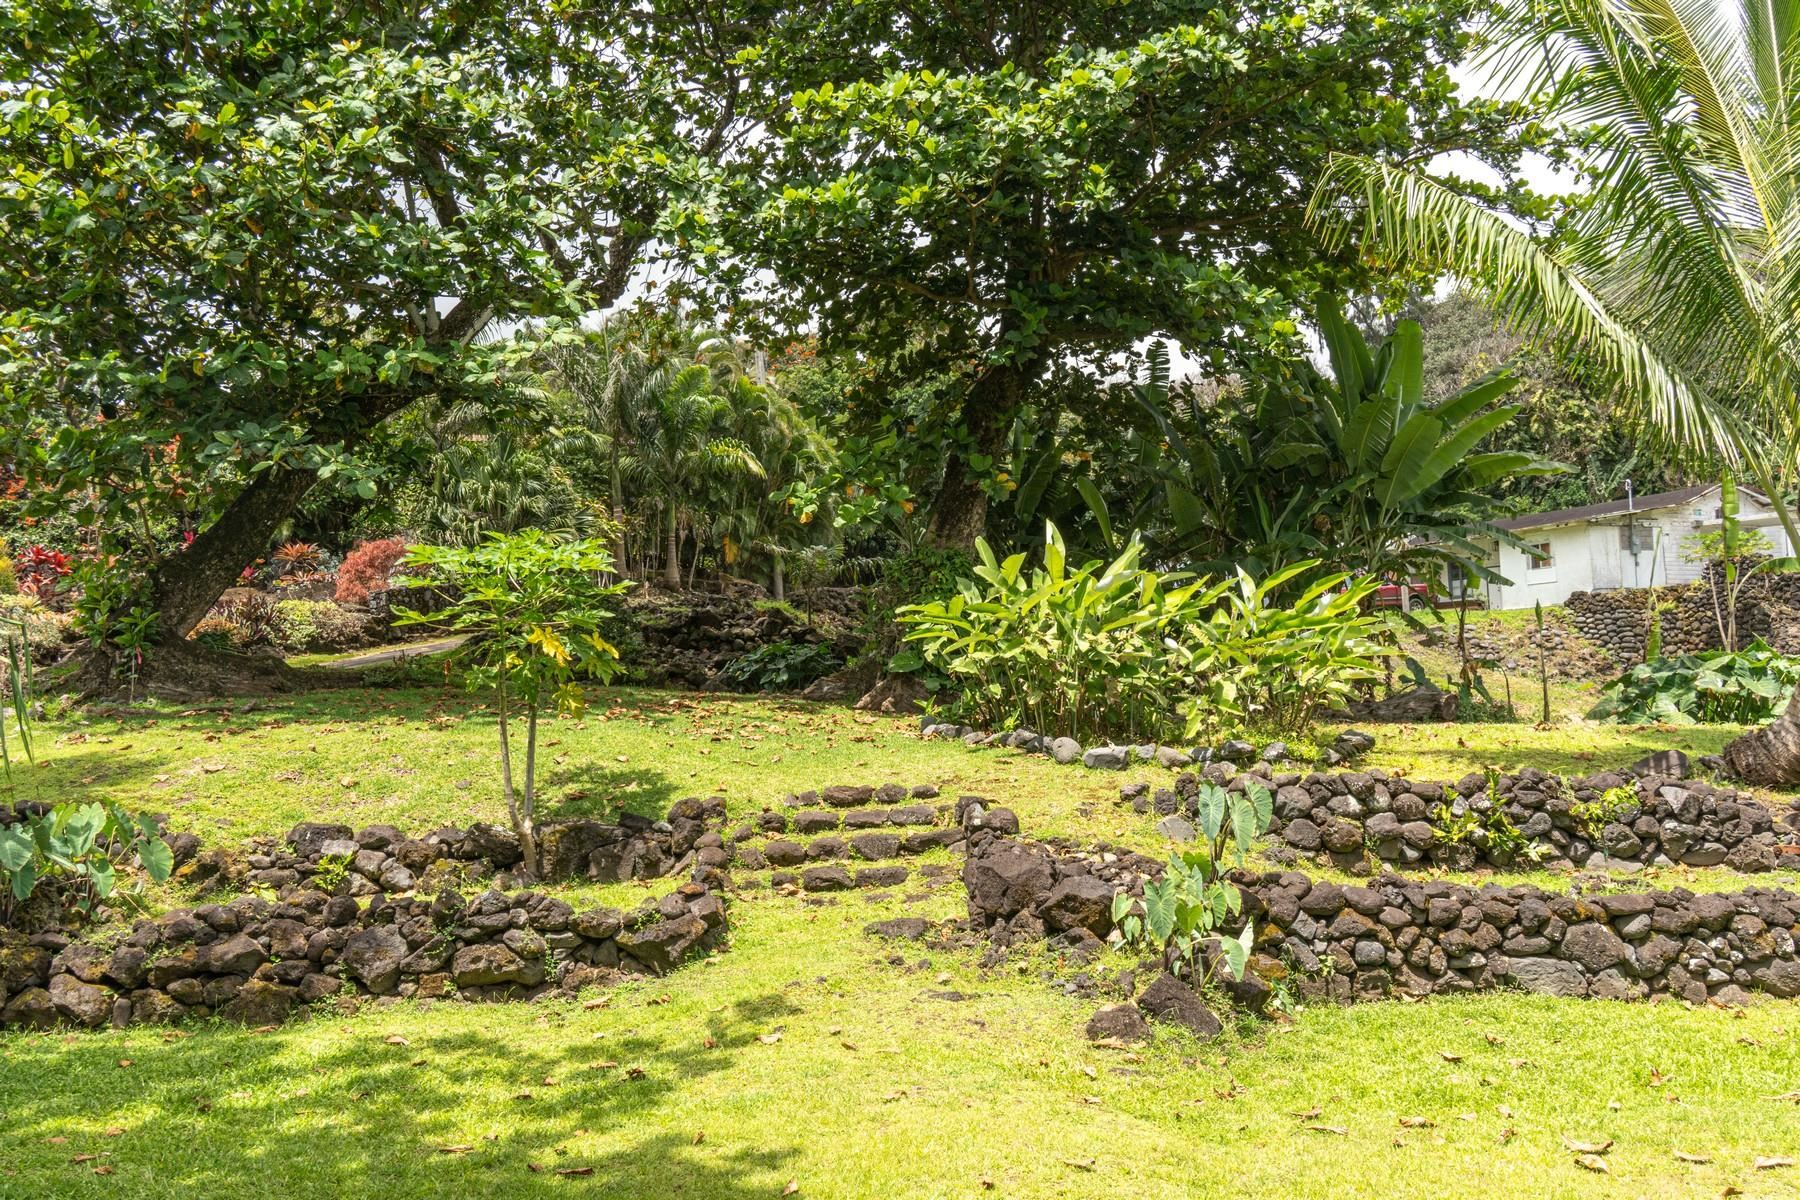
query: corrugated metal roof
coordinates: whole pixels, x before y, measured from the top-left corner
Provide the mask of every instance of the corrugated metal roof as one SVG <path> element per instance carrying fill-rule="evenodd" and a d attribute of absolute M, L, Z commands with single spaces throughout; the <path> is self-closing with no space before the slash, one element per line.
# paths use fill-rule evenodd
<path fill-rule="evenodd" d="M 1708 484 L 1672 491 L 1639 496 L 1630 501 L 1623 499 L 1573 508 L 1521 515 L 1492 522 L 1500 529 L 1515 532 L 1528 529 L 1575 523 L 1638 512 L 1681 506 L 1718 490 L 1718 484 Z M 1762 494 L 1754 489 L 1740 488 L 1743 492 L 1752 493 L 1762 500 Z"/>

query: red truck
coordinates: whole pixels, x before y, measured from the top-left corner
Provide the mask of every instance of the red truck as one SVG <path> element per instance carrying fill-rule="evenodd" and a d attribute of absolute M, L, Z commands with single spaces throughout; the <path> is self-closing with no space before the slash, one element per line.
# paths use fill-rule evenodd
<path fill-rule="evenodd" d="M 1390 579 L 1382 582 L 1377 588 L 1372 603 L 1374 608 L 1404 609 L 1409 612 L 1430 608 L 1483 607 L 1483 601 L 1479 594 L 1471 591 L 1459 599 L 1446 596 L 1434 597 L 1429 584 L 1416 580 L 1403 584 L 1399 581 Z"/>

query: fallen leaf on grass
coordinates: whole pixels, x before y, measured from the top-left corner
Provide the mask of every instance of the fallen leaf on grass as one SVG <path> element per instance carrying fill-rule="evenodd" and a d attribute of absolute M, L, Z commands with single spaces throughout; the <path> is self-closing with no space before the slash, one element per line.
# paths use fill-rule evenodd
<path fill-rule="evenodd" d="M 1566 1148 L 1577 1155 L 1599 1155 L 1607 1153 L 1615 1143 L 1610 1139 L 1596 1143 L 1592 1143 L 1575 1140 L 1563 1136 L 1562 1141 Z"/>
<path fill-rule="evenodd" d="M 608 1007 L 611 1003 L 611 997 L 601 997 L 603 998 L 591 999 L 584 1002 L 583 1008 L 587 1010 L 593 1010 Z"/>
<path fill-rule="evenodd" d="M 1768 1170 L 1796 1166 L 1796 1160 L 1788 1157 L 1758 1156 L 1752 1164 L 1754 1170 Z"/>
<path fill-rule="evenodd" d="M 409 1040 L 399 1034 L 393 1034 L 384 1039 L 386 1044 L 401 1046 L 410 1046 Z"/>
<path fill-rule="evenodd" d="M 1089 1158 L 1084 1160 L 1066 1158 L 1061 1161 L 1066 1165 L 1081 1170 L 1088 1171 L 1092 1171 L 1097 1164 L 1097 1159 L 1093 1158 Z"/>
<path fill-rule="evenodd" d="M 796 1180 L 790 1180 L 784 1187 L 782 1191 L 783 1196 L 793 1195 L 798 1193 L 800 1189 Z"/>
<path fill-rule="evenodd" d="M 134 1066 L 134 1060 L 127 1058 L 120 1058 L 117 1062 L 118 1067 L 122 1069 Z"/>
<path fill-rule="evenodd" d="M 1674 1150 L 1673 1157 L 1678 1161 L 1694 1164 L 1709 1164 L 1712 1160 L 1710 1156 L 1692 1154 L 1679 1150 Z"/>
<path fill-rule="evenodd" d="M 1598 1173 L 1609 1173 L 1610 1170 L 1605 1160 L 1597 1155 L 1585 1154 L 1575 1157 L 1575 1164 L 1587 1170 Z"/>
<path fill-rule="evenodd" d="M 1308 1110 L 1291 1114 L 1296 1118 L 1303 1121 L 1315 1119 L 1322 1115 L 1322 1108 L 1316 1106 Z"/>
<path fill-rule="evenodd" d="M 459 1155 L 471 1152 L 475 1148 L 467 1143 L 435 1147 L 437 1153 L 450 1155 Z"/>
<path fill-rule="evenodd" d="M 1490 1045 L 1497 1046 L 1501 1046 L 1505 1044 L 1505 1038 L 1500 1035 L 1489 1032 L 1484 1035 L 1485 1039 Z"/>
<path fill-rule="evenodd" d="M 778 1032 L 761 1035 L 757 1038 L 758 1042 L 765 1045 L 772 1045 L 781 1042 L 782 1035 Z"/>
<path fill-rule="evenodd" d="M 693 1138 L 693 1144 L 698 1145 L 703 1143 L 705 1139 L 705 1135 L 704 1131 L 696 1131 Z"/>
<path fill-rule="evenodd" d="M 1408 1116 L 1399 1118 L 1399 1125 L 1404 1128 L 1435 1128 L 1435 1122 L 1429 1118 L 1420 1116 Z"/>
<path fill-rule="evenodd" d="M 858 1050 L 858 1048 L 856 1044 L 846 1040 L 841 1042 L 842 1047 L 847 1050 L 854 1052 Z"/>
<path fill-rule="evenodd" d="M 107 1176 L 114 1174 L 115 1168 L 109 1165 L 102 1165 L 94 1168 L 92 1173 L 96 1175 Z"/>
<path fill-rule="evenodd" d="M 74 1156 L 69 1160 L 73 1164 L 80 1164 L 97 1160 L 100 1156 L 97 1154 L 79 1154 Z"/>
<path fill-rule="evenodd" d="M 644 1078 L 646 1073 L 644 1068 L 636 1065 L 626 1068 L 625 1077 L 632 1080 L 640 1079 Z"/>
<path fill-rule="evenodd" d="M 1457 1063 L 1463 1061 L 1464 1056 L 1458 1053 L 1447 1051 L 1439 1051 L 1440 1057 L 1445 1061 L 1451 1063 Z"/>
<path fill-rule="evenodd" d="M 110 1126 L 104 1130 L 104 1136 L 111 1138 L 122 1136 L 125 1132 L 124 1127 L 114 1126 Z"/>
<path fill-rule="evenodd" d="M 558 1169 L 555 1174 L 566 1177 L 586 1177 L 594 1174 L 594 1168 L 590 1166 Z"/>
<path fill-rule="evenodd" d="M 1783 1094 L 1766 1097 L 1768 1099 L 1780 1102 L 1785 1101 L 1794 1103 L 1800 1106 L 1800 1089 Z"/>
<path fill-rule="evenodd" d="M 1306 1127 L 1309 1131 L 1339 1136 L 1347 1136 L 1348 1132 L 1346 1128 L 1342 1127 L 1320 1124 L 1311 1124 Z"/>

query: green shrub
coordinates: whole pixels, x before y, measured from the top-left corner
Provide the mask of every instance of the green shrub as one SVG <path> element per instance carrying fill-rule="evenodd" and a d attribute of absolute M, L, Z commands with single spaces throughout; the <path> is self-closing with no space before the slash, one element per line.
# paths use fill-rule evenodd
<path fill-rule="evenodd" d="M 269 631 L 269 640 L 286 654 L 332 652 L 356 647 L 363 641 L 368 623 L 366 615 L 345 608 L 332 601 L 281 600 L 274 605 L 273 618 Z"/>
<path fill-rule="evenodd" d="M 1242 729 L 1301 736 L 1322 707 L 1347 694 L 1354 683 L 1374 677 L 1382 651 L 1371 638 L 1376 621 L 1359 610 L 1374 580 L 1347 586 L 1343 574 L 1320 578 L 1291 601 L 1277 602 L 1274 595 L 1319 564 L 1302 562 L 1260 583 L 1244 573 L 1213 583 L 1143 569 L 1135 541 L 1111 564 L 1095 561 L 1071 568 L 1058 530 L 1048 526 L 1041 567 L 1025 572 L 1023 553 L 998 562 L 986 542 L 977 542 L 981 562 L 950 599 L 907 606 L 896 615 L 925 667 L 945 675 L 957 690 L 943 707 L 945 717 L 989 729 L 1019 726 L 1079 739 L 1176 740 Z"/>
<path fill-rule="evenodd" d="M 885 560 L 878 582 L 867 591 L 862 636 L 874 654 L 893 671 L 913 671 L 923 665 L 906 658 L 897 663 L 889 662 L 901 650 L 901 628 L 895 624 L 895 613 L 903 607 L 947 599 L 956 594 L 960 582 L 972 573 L 975 561 L 963 550 L 932 547 L 921 547 Z"/>
<path fill-rule="evenodd" d="M 1706 723 L 1754 724 L 1770 720 L 1800 682 L 1800 661 L 1783 657 L 1759 639 L 1746 648 L 1733 652 L 1721 651 L 1655 659 L 1634 666 L 1604 688 L 1600 702 L 1589 712 L 1590 717 L 1630 723 L 1660 722 L 1673 724 Z"/>
<path fill-rule="evenodd" d="M 803 688 L 842 665 L 842 661 L 829 645 L 782 641 L 764 645 L 730 661 L 720 671 L 723 678 L 748 690 L 794 690 Z"/>

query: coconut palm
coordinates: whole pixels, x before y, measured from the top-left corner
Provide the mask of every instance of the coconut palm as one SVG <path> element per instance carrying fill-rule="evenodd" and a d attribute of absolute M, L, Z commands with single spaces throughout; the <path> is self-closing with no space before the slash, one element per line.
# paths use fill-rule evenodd
<path fill-rule="evenodd" d="M 1314 198 L 1311 218 L 1328 240 L 1358 239 L 1367 253 L 1392 262 L 1453 273 L 1481 289 L 1513 325 L 1560 346 L 1614 391 L 1621 409 L 1670 452 L 1747 472 L 1775 497 L 1778 477 L 1793 469 L 1800 427 L 1800 98 L 1800 3 L 1772 0 L 1507 0 L 1497 32 L 1496 75 L 1544 87 L 1553 112 L 1592 135 L 1583 147 L 1594 188 L 1556 235 L 1543 239 L 1424 175 L 1349 155 L 1334 159 Z M 1799 691 L 1778 724 L 1733 742 L 1725 757 L 1741 775 L 1762 782 L 1800 781 L 1800 695 Z M 1777 505 L 1792 544 L 1800 548 L 1800 533 L 1785 505 Z"/>

